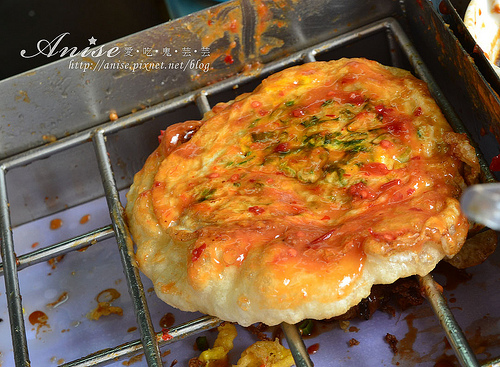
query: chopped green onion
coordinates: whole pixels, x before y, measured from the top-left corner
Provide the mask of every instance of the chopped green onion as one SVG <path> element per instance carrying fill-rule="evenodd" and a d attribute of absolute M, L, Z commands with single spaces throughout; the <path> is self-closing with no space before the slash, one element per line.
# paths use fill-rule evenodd
<path fill-rule="evenodd" d="M 285 102 L 285 104 L 288 108 L 289 107 L 294 105 L 294 101 L 292 100 L 293 101 L 289 101 Z"/>
<path fill-rule="evenodd" d="M 303 320 L 298 326 L 300 332 L 302 336 L 310 336 L 312 333 L 314 325 L 313 320 L 309 319 L 305 319 L 307 320 Z"/>
<path fill-rule="evenodd" d="M 271 140 L 278 134 L 274 131 L 265 131 L 263 132 L 255 132 L 251 133 L 251 137 L 253 142 L 266 142 Z"/>
<path fill-rule="evenodd" d="M 198 197 L 198 202 L 203 202 L 203 201 L 212 199 L 214 194 L 215 194 L 216 190 L 217 189 L 213 188 L 208 189 L 206 188 L 202 190 L 202 191 L 199 198 Z"/>
<path fill-rule="evenodd" d="M 201 336 L 196 338 L 196 345 L 198 350 L 200 351 L 204 351 L 209 349 L 208 341 L 206 337 L 207 336 Z"/>
<path fill-rule="evenodd" d="M 347 109 L 343 109 L 345 110 L 340 111 L 340 114 L 346 118 L 344 119 L 351 120 L 357 115 L 351 111 Z"/>
<path fill-rule="evenodd" d="M 324 122 L 324 120 L 320 120 L 317 116 L 313 115 L 309 120 L 301 122 L 301 126 L 302 125 L 307 128 L 313 126 L 314 126 L 323 122 Z"/>

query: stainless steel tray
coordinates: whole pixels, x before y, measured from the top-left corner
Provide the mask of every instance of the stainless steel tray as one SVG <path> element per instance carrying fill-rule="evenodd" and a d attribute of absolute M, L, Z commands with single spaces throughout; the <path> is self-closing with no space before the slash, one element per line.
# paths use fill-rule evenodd
<path fill-rule="evenodd" d="M 2 265 L 14 352 L 3 351 L 6 364 L 27 365 L 54 365 L 59 360 L 66 366 L 84 366 L 114 362 L 115 358 L 144 352 L 143 362 L 151 366 L 161 365 L 161 352 L 168 350 L 175 359 L 185 362 L 192 353 L 192 341 L 186 338 L 218 324 L 219 320 L 203 315 L 190 322 L 191 314 L 176 314 L 177 326 L 171 327 L 167 338 L 154 319 L 169 309 L 144 292 L 141 279 L 129 256 L 130 239 L 123 219 L 119 191 L 129 185 L 133 176 L 156 145 L 158 131 L 175 122 L 199 117 L 214 104 L 251 89 L 267 74 L 298 63 L 344 57 L 361 56 L 410 70 L 429 83 L 432 92 L 449 121 L 459 131 L 469 132 L 486 158 L 483 164 L 485 180 L 493 180 L 486 168 L 488 160 L 499 152 L 495 136 L 500 108 L 498 98 L 459 43 L 430 5 L 423 1 L 316 1 L 307 2 L 283 1 L 233 1 L 139 33 L 102 47 L 130 48 L 138 53 L 134 62 L 150 62 L 149 56 L 139 55 L 146 47 L 160 51 L 169 46 L 173 52 L 169 63 L 187 62 L 182 49 L 189 47 L 192 51 L 210 48 L 210 55 L 205 58 L 188 58 L 210 63 L 212 68 L 206 73 L 198 69 L 173 70 L 105 70 L 101 65 L 122 62 L 119 57 L 74 57 L 72 62 L 89 62 L 95 70 L 70 70 L 70 59 L 64 59 L 27 73 L 0 82 L 2 120 L 0 142 L 0 225 L 2 240 Z M 126 334 L 112 322 L 92 323 L 79 311 L 78 322 L 86 328 L 61 328 L 60 338 L 56 338 L 53 331 L 33 336 L 26 310 L 44 306 L 32 298 L 38 294 L 32 286 L 44 287 L 45 281 L 36 283 L 45 260 L 62 255 L 72 256 L 75 275 L 94 272 L 93 262 L 116 274 L 124 273 L 123 281 L 131 297 L 123 303 L 124 314 L 136 316 L 138 330 Z M 399 322 L 403 314 L 393 324 L 378 313 L 374 324 L 364 323 L 358 328 L 373 328 L 362 340 L 366 345 L 377 346 L 377 354 L 336 344 L 337 333 L 333 331 L 321 335 L 328 348 L 322 348 L 312 357 L 318 365 L 385 365 L 390 357 L 375 335 L 382 325 L 396 328 L 395 334 L 406 332 Z M 436 340 L 427 335 L 421 347 L 431 339 L 436 346 L 447 333 L 461 363 L 468 366 L 478 365 L 474 350 L 469 346 L 430 277 L 422 280 L 444 328 Z M 108 208 L 93 204 L 102 219 L 103 209 L 111 219 L 82 234 L 75 228 L 56 240 L 50 230 L 41 231 L 36 225 L 47 222 L 49 216 L 80 215 L 89 201 L 105 196 Z M 93 302 L 97 288 L 102 291 L 109 276 L 101 275 L 91 281 L 73 282 L 55 270 L 61 276 L 48 294 L 54 296 L 68 289 Z M 498 320 L 498 291 L 489 283 L 483 301 L 488 311 L 481 309 L 491 320 Z M 33 227 L 44 241 L 40 249 L 29 249 L 30 241 L 19 234 L 31 233 Z M 291 342 L 298 366 L 311 364 L 308 356 L 300 353 L 302 340 Z M 46 333 L 59 351 L 54 361 L 43 354 Z M 494 279 L 495 257 L 490 264 L 479 268 L 487 272 L 475 278 Z M 437 361 L 414 358 L 411 365 L 433 365 Z M 466 290 L 460 297 L 464 305 L 474 301 Z M 479 315 L 466 311 L 467 322 L 476 323 Z M 491 358 L 500 353 L 498 344 L 493 346 L 486 356 Z M 65 303 L 58 307 L 49 320 L 64 312 Z M 430 359 L 439 357 L 429 344 Z M 116 112 L 120 118 L 110 121 L 110 112 Z M 294 327 L 285 329 L 292 341 Z M 73 251 L 89 245 L 90 249 L 84 252 Z M 247 335 L 243 345 L 252 338 Z"/>

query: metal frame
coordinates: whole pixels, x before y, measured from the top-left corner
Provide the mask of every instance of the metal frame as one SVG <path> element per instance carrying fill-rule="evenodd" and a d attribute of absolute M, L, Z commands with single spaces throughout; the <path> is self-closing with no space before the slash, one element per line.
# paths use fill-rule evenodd
<path fill-rule="evenodd" d="M 222 321 L 208 315 L 169 329 L 169 340 L 164 340 L 162 331 L 154 332 L 138 270 L 131 256 L 132 242 L 124 221 L 123 212 L 106 147 L 106 136 L 122 129 L 140 124 L 154 117 L 190 104 L 195 103 L 201 113 L 208 111 L 210 106 L 207 96 L 229 89 L 238 84 L 243 84 L 257 78 L 256 74 L 248 75 L 241 74 L 189 93 L 97 127 L 74 134 L 48 145 L 42 146 L 0 161 L 0 224 L 2 264 L 0 264 L 0 274 L 4 275 L 14 354 L 16 366 L 31 366 L 30 362 L 18 278 L 18 271 L 35 264 L 69 252 L 93 245 L 115 235 L 130 295 L 132 297 L 141 339 L 113 348 L 100 351 L 62 365 L 68 367 L 102 365 L 113 361 L 118 357 L 124 357 L 141 351 L 145 354 L 148 366 L 162 366 L 159 347 L 219 325 Z M 113 224 L 16 258 L 13 240 L 5 175 L 11 169 L 81 145 L 89 140 L 92 140 L 110 214 Z M 391 50 L 398 44 L 419 77 L 428 83 L 431 92 L 452 126 L 459 132 L 466 131 L 432 78 L 412 44 L 396 20 L 392 18 L 386 18 L 265 65 L 259 77 L 298 63 L 315 61 L 315 56 L 373 34 L 385 31 Z M 463 333 L 430 275 L 419 279 L 428 299 L 446 334 L 462 366 L 479 366 L 477 361 Z M 300 367 L 313 365 L 296 327 L 285 323 L 283 329 L 296 363 Z M 391 52 L 393 65 L 398 66 L 400 62 L 397 53 Z M 488 170 L 484 169 L 486 180 L 494 180 Z M 500 364 L 500 359 L 483 367 Z M 483 159 L 482 168 L 487 167 Z"/>

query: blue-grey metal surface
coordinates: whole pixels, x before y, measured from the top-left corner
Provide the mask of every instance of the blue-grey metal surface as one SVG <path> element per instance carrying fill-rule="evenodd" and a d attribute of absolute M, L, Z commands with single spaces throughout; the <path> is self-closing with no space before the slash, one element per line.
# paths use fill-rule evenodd
<path fill-rule="evenodd" d="M 419 278 L 420 283 L 432 308 L 439 320 L 454 351 L 461 366 L 468 367 L 478 367 L 479 365 L 478 361 L 463 332 L 455 319 L 442 294 L 441 291 L 434 281 L 431 275 L 427 275 Z"/>
<path fill-rule="evenodd" d="M 16 366 L 20 366 L 27 367 L 31 365 L 30 363 L 25 326 L 23 315 L 22 300 L 20 293 L 15 251 L 10 221 L 9 204 L 6 187 L 5 176 L 5 169 L 0 166 L 0 215 L 1 253 L 3 265 L 5 286 L 11 329 L 12 341 Z"/>
<path fill-rule="evenodd" d="M 157 340 L 152 323 L 139 271 L 133 259 L 133 247 L 132 240 L 125 223 L 124 214 L 124 209 L 121 204 L 106 146 L 104 131 L 99 129 L 94 132 L 93 139 L 100 173 L 105 192 L 113 228 L 115 233 L 119 252 L 122 260 L 123 269 L 128 286 L 130 294 L 132 298 L 145 355 L 148 366 L 154 367 L 158 367 L 162 366 L 161 356 Z"/>

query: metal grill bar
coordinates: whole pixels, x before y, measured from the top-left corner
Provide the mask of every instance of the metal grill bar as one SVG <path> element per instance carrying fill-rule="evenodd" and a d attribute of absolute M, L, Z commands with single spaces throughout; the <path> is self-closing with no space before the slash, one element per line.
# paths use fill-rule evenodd
<path fill-rule="evenodd" d="M 86 367 L 98 365 L 104 365 L 115 361 L 117 358 L 129 356 L 143 351 L 143 345 L 140 340 L 136 340 L 113 348 L 103 350 L 77 360 L 60 365 L 60 367 Z M 182 324 L 171 328 L 168 332 L 168 339 L 162 331 L 154 335 L 160 346 L 167 345 L 190 336 L 195 335 L 205 330 L 214 328 L 220 325 L 222 321 L 214 317 L 206 316 Z"/>
<path fill-rule="evenodd" d="M 392 27 L 386 31 L 386 36 L 388 40 L 389 46 L 389 51 L 391 59 L 392 65 L 396 67 L 401 67 L 402 63 L 400 59 L 399 55 L 396 51 L 398 46 L 398 42 L 397 42 L 393 33 Z"/>
<path fill-rule="evenodd" d="M 481 366 L 483 367 L 500 367 L 500 358 L 496 358 L 496 359 L 486 363 Z"/>
<path fill-rule="evenodd" d="M 173 327 L 168 330 L 168 337 L 166 337 L 163 331 L 156 334 L 156 337 L 160 346 L 166 345 L 178 340 L 194 335 L 202 331 L 210 329 L 217 327 L 222 324 L 223 321 L 215 317 L 209 316 L 203 316 L 203 317 L 189 321 L 178 326 Z"/>
<path fill-rule="evenodd" d="M 305 62 L 313 62 L 317 60 L 315 58 L 313 52 L 309 52 L 305 54 L 304 59 Z"/>
<path fill-rule="evenodd" d="M 346 33 L 323 42 L 317 45 L 307 48 L 302 51 L 302 55 L 310 54 L 313 56 L 341 47 L 358 40 L 384 30 L 390 29 L 391 25 L 393 22 L 397 24 L 396 20 L 392 18 L 385 18 L 380 20 Z"/>
<path fill-rule="evenodd" d="M 294 360 L 297 367 L 310 367 L 314 366 L 314 365 L 308 353 L 300 333 L 296 325 L 292 325 L 287 323 L 282 323 L 281 327 L 285 335 L 285 337 L 289 345 Z"/>
<path fill-rule="evenodd" d="M 17 271 L 21 270 L 27 267 L 67 253 L 71 251 L 78 250 L 92 245 L 100 241 L 110 238 L 114 236 L 114 232 L 111 226 L 107 226 L 67 240 L 17 257 Z M 3 263 L 0 263 L 0 276 L 4 274 L 4 267 Z"/>
<path fill-rule="evenodd" d="M 42 159 L 77 146 L 91 140 L 96 128 L 94 127 L 60 139 L 56 141 L 7 158 L 0 162 L 1 165 L 8 169 L 28 164 L 36 160 Z M 151 119 L 161 114 L 178 109 L 194 101 L 196 93 L 192 92 L 183 96 L 178 97 L 123 117 L 115 121 L 110 121 L 102 124 L 98 128 L 105 134 L 110 134 L 116 132 L 125 128 L 134 126 Z"/>
<path fill-rule="evenodd" d="M 132 262 L 131 253 L 133 249 L 132 241 L 125 224 L 123 215 L 124 210 L 120 202 L 118 191 L 115 182 L 111 165 L 106 148 L 105 137 L 102 130 L 98 129 L 93 137 L 94 145 L 103 184 L 114 231 L 116 236 L 118 246 L 127 283 L 133 302 L 145 355 L 147 362 L 150 367 L 158 367 L 162 366 L 161 358 L 157 340 L 154 336 L 154 331 L 143 288 L 138 269 Z"/>
<path fill-rule="evenodd" d="M 463 332 L 456 321 L 443 296 L 430 274 L 419 278 L 420 283 L 424 290 L 434 312 L 437 316 L 458 359 L 461 366 L 474 367 L 480 366 L 479 365 L 476 358 Z"/>
<path fill-rule="evenodd" d="M 0 219 L 1 241 L 1 254 L 6 273 L 4 277 L 11 330 L 12 340 L 16 366 L 21 367 L 25 367 L 30 366 L 30 363 L 27 342 L 19 284 L 17 269 L 16 259 L 10 221 L 9 205 L 7 194 L 7 187 L 5 177 L 6 169 L 2 166 L 0 169 Z"/>
<path fill-rule="evenodd" d="M 202 115 L 209 111 L 210 111 L 211 107 L 207 97 L 206 95 L 207 94 L 203 92 L 199 94 L 196 99 L 196 104 L 199 110 Z"/>

